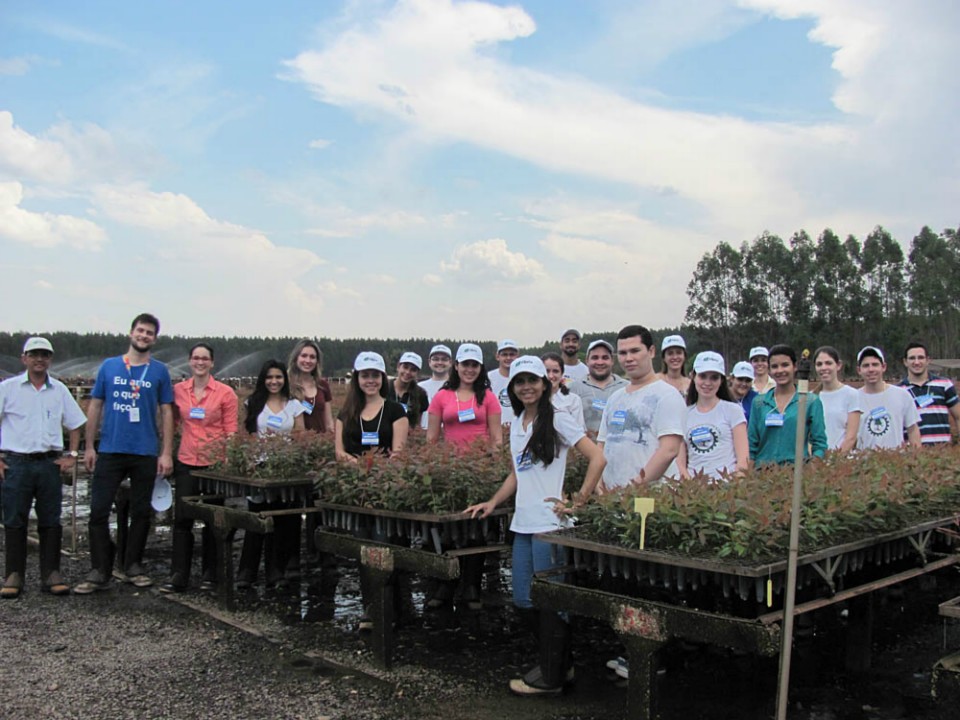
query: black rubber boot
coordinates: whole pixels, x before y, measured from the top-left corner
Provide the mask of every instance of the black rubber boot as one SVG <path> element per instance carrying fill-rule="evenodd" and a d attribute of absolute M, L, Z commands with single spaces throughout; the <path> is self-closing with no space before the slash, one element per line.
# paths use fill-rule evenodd
<path fill-rule="evenodd" d="M 202 530 L 201 542 L 202 546 L 202 562 L 201 589 L 204 589 L 203 585 L 214 586 L 218 580 L 217 573 L 217 552 L 215 539 L 213 530 L 205 523 Z"/>
<path fill-rule="evenodd" d="M 461 567 L 460 596 L 462 601 L 466 603 L 469 609 L 478 610 L 482 608 L 480 592 L 484 563 L 484 555 L 471 555 L 461 558 Z"/>
<path fill-rule="evenodd" d="M 68 595 L 71 589 L 63 580 L 60 573 L 60 566 L 62 542 L 62 526 L 51 527 L 38 529 L 39 543 L 39 555 L 41 586 L 43 590 L 55 595 Z"/>
<path fill-rule="evenodd" d="M 173 531 L 172 548 L 171 575 L 168 581 L 159 587 L 162 592 L 181 592 L 188 588 L 194 540 L 192 530 L 176 529 Z"/>
<path fill-rule="evenodd" d="M 244 535 L 236 580 L 237 588 L 247 588 L 256 583 L 259 569 L 260 561 L 264 543 L 264 538 L 263 534 L 245 531 Z"/>
<path fill-rule="evenodd" d="M 5 528 L 5 579 L 0 595 L 5 599 L 13 599 L 18 597 L 23 587 L 26 565 L 27 527 L 20 528 Z"/>

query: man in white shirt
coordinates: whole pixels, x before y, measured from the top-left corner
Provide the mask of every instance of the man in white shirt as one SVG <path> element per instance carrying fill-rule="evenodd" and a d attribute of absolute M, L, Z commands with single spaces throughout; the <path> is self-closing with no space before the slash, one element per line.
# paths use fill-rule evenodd
<path fill-rule="evenodd" d="M 502 425 L 510 425 L 515 417 L 507 391 L 510 367 L 519 354 L 517 343 L 511 339 L 503 339 L 498 343 L 496 356 L 498 363 L 498 367 L 489 373 L 489 378 L 492 392 L 496 395 L 500 403 L 502 412 L 501 421 Z"/>
<path fill-rule="evenodd" d="M 77 461 L 81 427 L 87 419 L 75 400 L 63 383 L 48 374 L 53 355 L 53 345 L 44 337 L 31 337 L 25 343 L 21 357 L 25 372 L 0 383 L 0 445 L 3 455 L 0 465 L 0 480 L 3 484 L 2 519 L 5 531 L 5 578 L 0 596 L 6 599 L 17 598 L 22 591 L 26 565 L 28 518 L 35 502 L 40 551 L 41 588 L 54 595 L 66 595 L 71 591 L 59 575 L 62 537 L 61 514 L 62 490 L 61 471 L 70 471 Z M 63 453 L 63 429 L 69 431 L 69 452 Z"/>
<path fill-rule="evenodd" d="M 589 371 L 588 366 L 580 361 L 579 354 L 582 336 L 578 329 L 570 328 L 563 333 L 560 340 L 561 354 L 564 363 L 563 372 L 563 380 L 568 385 L 587 376 Z"/>
<path fill-rule="evenodd" d="M 431 378 L 421 381 L 418 385 L 426 391 L 429 405 L 435 395 L 449 379 L 452 363 L 452 352 L 448 346 L 441 344 L 437 344 L 431 348 L 428 361 L 431 372 Z M 421 416 L 421 427 L 427 429 L 428 412 L 424 411 Z"/>
<path fill-rule="evenodd" d="M 888 384 L 884 380 L 884 374 L 887 368 L 882 350 L 873 346 L 866 346 L 857 355 L 858 371 L 865 384 L 859 391 L 858 402 L 861 418 L 857 441 L 857 449 L 895 449 L 903 446 L 905 432 L 909 446 L 917 448 L 921 447 L 921 436 L 919 426 L 919 415 L 911 394 L 904 388 Z"/>
<path fill-rule="evenodd" d="M 583 406 L 583 413 L 588 435 L 592 440 L 596 438 L 607 401 L 614 392 L 628 384 L 626 380 L 612 372 L 614 364 L 614 348 L 607 340 L 599 339 L 588 344 L 587 359 L 588 376 L 571 382 L 569 386 L 571 392 L 580 398 Z"/>
<path fill-rule="evenodd" d="M 665 475 L 677 476 L 676 460 L 685 434 L 687 410 L 683 399 L 673 387 L 659 378 L 653 367 L 656 349 L 651 332 L 643 326 L 629 325 L 618 333 L 617 352 L 619 361 L 630 383 L 611 395 L 604 410 L 597 439 L 604 452 L 607 464 L 602 483 L 604 489 L 658 481 Z"/>

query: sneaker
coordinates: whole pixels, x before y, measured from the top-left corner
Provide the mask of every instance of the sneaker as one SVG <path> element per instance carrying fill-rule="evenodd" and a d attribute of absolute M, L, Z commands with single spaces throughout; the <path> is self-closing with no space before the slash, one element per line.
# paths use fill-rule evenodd
<path fill-rule="evenodd" d="M 629 675 L 629 664 L 626 658 L 618 657 L 611 660 L 606 663 L 606 667 L 614 672 L 619 678 L 628 679 Z"/>
<path fill-rule="evenodd" d="M 152 579 L 145 573 L 142 567 L 139 563 L 134 563 L 126 569 L 125 576 L 125 581 L 133 585 L 138 588 L 145 588 L 150 587 L 154 584 Z"/>
<path fill-rule="evenodd" d="M 100 571 L 92 570 L 87 576 L 85 580 L 73 588 L 73 592 L 80 595 L 91 594 L 98 591 L 108 590 L 110 586 L 110 578 L 103 575 Z"/>
<path fill-rule="evenodd" d="M 563 689 L 562 685 L 554 687 L 545 684 L 542 675 L 540 667 L 537 666 L 523 677 L 510 680 L 509 685 L 510 691 L 519 696 L 531 696 L 554 695 L 562 693 Z"/>
<path fill-rule="evenodd" d="M 202 579 L 198 588 L 202 591 L 208 592 L 216 590 L 217 585 L 216 581 L 208 579 Z"/>
<path fill-rule="evenodd" d="M 363 632 L 369 632 L 373 630 L 374 624 L 370 617 L 368 608 L 364 608 L 364 611 L 358 623 L 358 631 Z"/>
<path fill-rule="evenodd" d="M 158 588 L 159 592 L 166 594 L 183 593 L 187 588 L 184 586 L 177 585 L 170 581 L 167 582 L 163 583 Z"/>

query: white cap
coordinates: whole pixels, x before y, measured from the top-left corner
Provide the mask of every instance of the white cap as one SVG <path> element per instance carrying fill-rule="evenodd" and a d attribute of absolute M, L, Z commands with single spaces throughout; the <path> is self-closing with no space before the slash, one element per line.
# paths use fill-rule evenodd
<path fill-rule="evenodd" d="M 866 346 L 860 350 L 857 355 L 857 361 L 858 365 L 861 364 L 862 360 L 865 355 L 870 356 L 877 356 L 881 363 L 885 363 L 885 358 L 883 352 L 878 348 L 874 346 Z"/>
<path fill-rule="evenodd" d="M 769 352 L 767 348 L 763 346 L 757 346 L 752 348 L 751 348 L 748 355 L 748 359 L 752 360 L 755 356 L 761 356 L 769 358 Z"/>
<path fill-rule="evenodd" d="M 431 348 L 429 355 L 431 356 L 435 354 L 445 354 L 449 357 L 453 356 L 452 352 L 448 346 L 441 344 L 437 344 Z"/>
<path fill-rule="evenodd" d="M 725 362 L 723 357 L 718 353 L 711 351 L 706 351 L 698 354 L 695 359 L 693 366 L 694 372 L 698 374 L 710 372 L 718 373 L 725 376 Z"/>
<path fill-rule="evenodd" d="M 610 343 L 602 339 L 598 339 L 593 341 L 588 345 L 587 352 L 588 355 L 594 348 L 602 346 L 609 350 L 611 354 L 615 354 L 615 349 Z"/>
<path fill-rule="evenodd" d="M 745 361 L 740 361 L 734 365 L 732 374 L 734 378 L 748 378 L 751 380 L 755 380 L 755 372 L 751 364 Z"/>
<path fill-rule="evenodd" d="M 519 350 L 517 343 L 511 339 L 503 339 L 498 343 L 497 348 L 497 354 L 505 349 L 510 349 Z"/>
<path fill-rule="evenodd" d="M 414 365 L 420 370 L 422 367 L 422 359 L 419 354 L 412 352 L 406 352 L 399 358 L 398 364 L 407 363 Z"/>
<path fill-rule="evenodd" d="M 53 354 L 53 349 L 52 345 L 48 339 L 41 337 L 31 337 L 26 340 L 23 349 L 23 354 L 26 354 L 32 351 L 41 350 L 46 350 Z"/>
<path fill-rule="evenodd" d="M 575 335 L 578 340 L 582 339 L 582 335 L 581 335 L 580 331 L 574 328 L 569 328 L 563 332 L 561 336 L 561 340 L 568 335 Z"/>
<path fill-rule="evenodd" d="M 456 357 L 456 362 L 470 361 L 474 361 L 481 364 L 483 363 L 482 352 L 481 348 L 477 345 L 472 343 L 464 343 L 459 346 L 457 350 Z"/>
<path fill-rule="evenodd" d="M 166 511 L 171 507 L 173 499 L 172 489 L 168 480 L 162 475 L 157 475 L 151 497 L 151 504 L 155 511 L 160 512 Z"/>
<path fill-rule="evenodd" d="M 664 338 L 661 345 L 661 351 L 664 351 L 669 348 L 674 347 L 679 347 L 686 350 L 686 343 L 682 336 L 678 335 L 671 335 Z"/>
<path fill-rule="evenodd" d="M 511 364 L 510 369 L 508 384 L 518 375 L 522 373 L 526 373 L 534 375 L 538 377 L 547 378 L 547 372 L 544 363 L 540 358 L 530 355 L 526 355 L 518 358 Z"/>
<path fill-rule="evenodd" d="M 361 352 L 357 357 L 354 364 L 354 370 L 358 372 L 364 370 L 377 370 L 385 374 L 386 370 L 385 362 L 383 358 L 380 354 L 373 352 Z"/>

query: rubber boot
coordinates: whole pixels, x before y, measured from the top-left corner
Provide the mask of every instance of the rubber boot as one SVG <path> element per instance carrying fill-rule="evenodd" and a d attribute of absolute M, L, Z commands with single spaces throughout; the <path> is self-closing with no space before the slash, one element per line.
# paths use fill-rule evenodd
<path fill-rule="evenodd" d="M 482 602 L 480 596 L 480 591 L 484 562 L 484 555 L 472 555 L 461 558 L 461 598 L 471 610 L 478 610 L 482 608 Z"/>
<path fill-rule="evenodd" d="M 217 582 L 217 552 L 215 539 L 213 530 L 205 523 L 202 530 L 201 542 L 202 548 L 202 562 L 201 589 L 211 589 Z"/>
<path fill-rule="evenodd" d="M 299 514 L 288 518 L 289 527 L 285 529 L 284 537 L 285 555 L 285 561 L 282 566 L 287 580 L 296 581 L 301 578 L 301 546 L 302 518 Z"/>
<path fill-rule="evenodd" d="M 194 540 L 192 530 L 180 529 L 173 529 L 171 572 L 170 579 L 159 588 L 163 592 L 181 592 L 189 586 L 189 580 Z"/>
<path fill-rule="evenodd" d="M 571 666 L 570 652 L 571 638 L 570 624 L 555 612 L 542 612 L 540 622 L 540 661 L 541 675 L 546 686 L 553 688 L 561 688 L 566 680 L 568 670 Z"/>
<path fill-rule="evenodd" d="M 68 595 L 71 589 L 63 580 L 60 573 L 60 565 L 62 541 L 62 526 L 51 527 L 38 529 L 39 543 L 39 556 L 41 585 L 42 589 L 54 595 Z"/>
<path fill-rule="evenodd" d="M 245 531 L 243 540 L 236 581 L 237 588 L 247 588 L 256 583 L 259 569 L 260 561 L 264 543 L 264 538 L 263 534 Z"/>
<path fill-rule="evenodd" d="M 23 586 L 26 564 L 26 549 L 27 528 L 5 528 L 5 579 L 0 595 L 5 599 L 13 599 L 19 596 Z"/>

